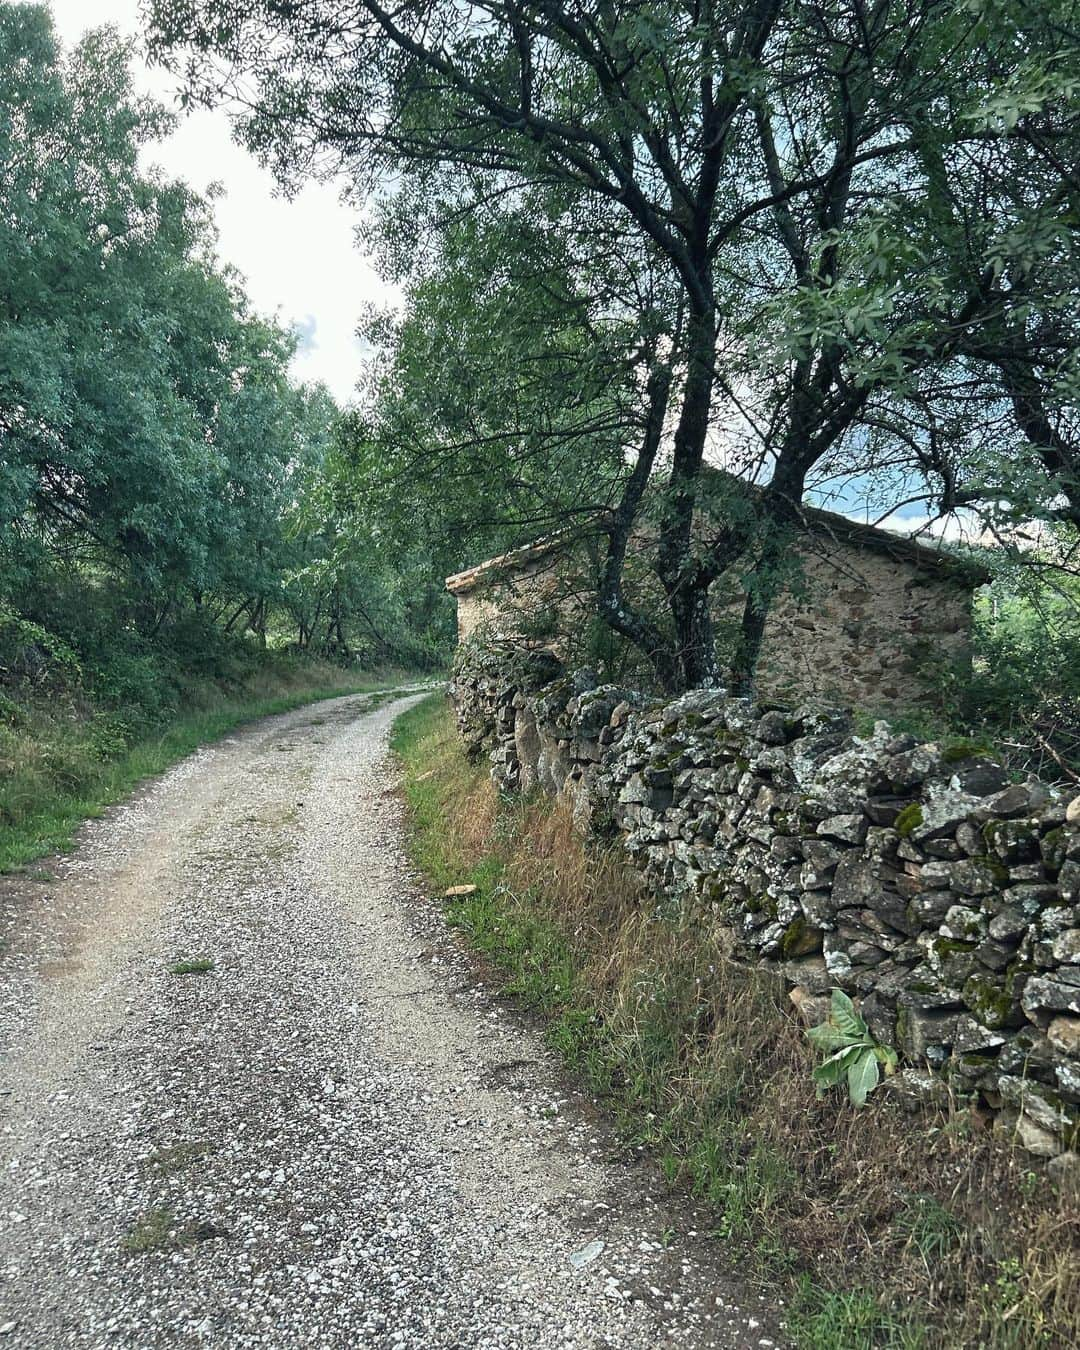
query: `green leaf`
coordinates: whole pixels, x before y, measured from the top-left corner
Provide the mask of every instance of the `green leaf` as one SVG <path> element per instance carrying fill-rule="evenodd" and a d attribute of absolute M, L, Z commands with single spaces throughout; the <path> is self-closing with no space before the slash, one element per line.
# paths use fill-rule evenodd
<path fill-rule="evenodd" d="M 849 1037 L 831 1022 L 826 1022 L 814 1027 L 809 1028 L 806 1033 L 809 1040 L 819 1049 L 826 1052 L 830 1052 L 845 1046 L 849 1044 Z"/>
<path fill-rule="evenodd" d="M 844 1076 L 845 1070 L 836 1059 L 831 1059 L 813 1069 L 812 1078 L 816 1086 L 819 1099 L 824 1093 L 825 1089 L 835 1085 L 841 1081 Z"/>
<path fill-rule="evenodd" d="M 857 1107 L 863 1106 L 869 1093 L 876 1087 L 879 1080 L 879 1069 L 877 1057 L 873 1049 L 865 1048 L 850 1063 L 847 1070 L 848 1088 L 851 1102 Z"/>
<path fill-rule="evenodd" d="M 819 1086 L 830 1086 L 840 1082 L 850 1067 L 863 1052 L 863 1046 L 858 1045 L 845 1047 L 815 1068 L 812 1075 L 813 1079 Z"/>
<path fill-rule="evenodd" d="M 858 1014 L 850 998 L 839 987 L 832 990 L 830 1020 L 851 1040 L 859 1040 L 867 1035 L 866 1025 Z"/>

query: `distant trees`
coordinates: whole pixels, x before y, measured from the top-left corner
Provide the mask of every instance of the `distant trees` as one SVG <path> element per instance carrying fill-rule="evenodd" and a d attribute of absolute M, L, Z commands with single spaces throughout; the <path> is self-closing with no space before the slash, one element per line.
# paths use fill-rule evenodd
<path fill-rule="evenodd" d="M 389 656 L 409 642 L 400 622 L 386 627 L 392 638 L 375 640 L 364 614 L 386 588 L 386 570 L 312 517 L 324 467 L 332 454 L 340 413 L 325 389 L 295 387 L 288 374 L 295 339 L 276 322 L 252 313 L 239 277 L 216 261 L 211 202 L 139 166 L 139 150 L 169 127 L 168 115 L 132 91 L 128 47 L 108 30 L 91 34 L 68 56 L 60 51 L 45 7 L 0 3 L 0 602 L 31 618 L 40 618 L 50 590 L 76 574 L 123 591 L 132 623 L 151 635 L 186 612 L 235 632 L 257 633 L 295 619 L 302 642 L 329 654 Z M 347 553 L 351 572 L 368 580 L 362 603 L 338 578 L 329 623 L 325 603 L 311 599 Z"/>
<path fill-rule="evenodd" d="M 381 239 L 398 268 L 427 267 L 426 247 L 469 217 L 483 221 L 486 238 L 524 220 L 516 241 L 504 232 L 508 272 L 530 273 L 529 231 L 546 241 L 539 254 L 560 285 L 568 320 L 617 326 L 618 413 L 609 432 L 578 438 L 607 470 L 583 485 L 534 439 L 533 461 L 567 497 L 567 514 L 603 503 L 610 544 L 600 612 L 647 653 L 665 684 L 712 684 L 721 674 L 707 598 L 718 577 L 736 571 L 747 593 L 735 676 L 749 679 L 771 599 L 790 579 L 790 543 L 807 490 L 924 502 L 929 515 L 958 510 L 1062 516 L 1075 508 L 1075 281 L 1077 34 L 1073 0 L 969 0 L 690 0 L 552 4 L 497 0 L 469 6 L 442 0 L 393 7 L 369 0 L 344 8 L 327 0 L 150 0 L 159 53 L 176 52 L 196 96 L 247 101 L 243 137 L 289 181 L 329 166 L 350 172 L 358 192 L 382 200 Z M 639 623 L 620 588 L 624 529 L 642 511 L 647 484 L 659 514 L 654 567 L 667 599 L 666 621 Z M 574 414 L 593 408 L 585 383 L 603 370 L 605 345 L 586 344 L 554 418 L 567 445 Z M 707 457 L 732 468 L 731 501 L 704 533 L 692 525 L 705 496 Z M 596 283 L 612 256 L 650 282 L 644 306 L 632 287 L 617 296 Z M 523 370 L 538 333 L 516 342 L 504 312 L 497 325 L 509 366 Z M 500 286 L 453 300 L 482 328 Z M 415 289 L 415 324 L 423 327 L 441 301 L 430 286 Z M 554 313 L 539 313 L 549 338 L 558 332 Z M 749 477 L 765 486 L 759 495 L 739 491 Z M 461 444 L 450 423 L 445 448 Z M 471 372 L 487 381 L 484 357 Z"/>

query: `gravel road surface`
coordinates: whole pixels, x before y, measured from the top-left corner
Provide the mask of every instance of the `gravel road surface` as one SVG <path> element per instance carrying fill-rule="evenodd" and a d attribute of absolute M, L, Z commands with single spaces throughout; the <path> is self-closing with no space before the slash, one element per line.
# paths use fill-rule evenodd
<path fill-rule="evenodd" d="M 691 1209 L 668 1200 L 650 1166 L 622 1155 L 599 1114 L 567 1087 L 536 1029 L 483 984 L 404 862 L 400 810 L 386 751 L 387 730 L 406 699 L 372 709 L 364 697 L 347 697 L 260 722 L 191 757 L 82 832 L 77 852 L 37 873 L 0 880 L 0 1147 L 0 1347 L 197 1346 L 230 1347 L 768 1347 L 778 1343 L 773 1310 L 726 1275 Z M 173 973 L 176 964 L 204 957 L 214 963 L 205 973 Z"/>

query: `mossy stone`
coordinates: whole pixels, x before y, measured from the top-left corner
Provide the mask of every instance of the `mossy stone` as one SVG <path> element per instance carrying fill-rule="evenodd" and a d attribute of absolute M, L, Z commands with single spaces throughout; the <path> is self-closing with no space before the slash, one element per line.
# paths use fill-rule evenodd
<path fill-rule="evenodd" d="M 978 1022 L 992 1030 L 999 1030 L 1006 1027 L 1014 1014 L 1013 1002 L 1004 986 L 997 983 L 991 976 L 976 972 L 966 980 L 962 991 L 965 1002 Z"/>
<path fill-rule="evenodd" d="M 1066 835 L 1063 827 L 1057 827 L 1043 836 L 1040 845 L 1041 854 L 1045 867 L 1052 873 L 1058 872 L 1064 863 L 1066 855 Z"/>
<path fill-rule="evenodd" d="M 1024 961 L 1014 961 L 1006 970 L 1004 978 L 987 973 L 975 972 L 965 981 L 962 992 L 965 1003 L 979 1022 L 991 1030 L 1000 1030 L 1023 1025 L 1024 1019 L 1019 1004 L 1017 980 L 1031 973 L 1033 967 Z"/>
<path fill-rule="evenodd" d="M 789 925 L 781 939 L 781 953 L 785 958 L 790 959 L 801 956 L 815 954 L 822 950 L 823 940 L 822 931 L 808 924 L 804 917 L 799 916 Z"/>
<path fill-rule="evenodd" d="M 992 747 L 983 742 L 967 739 L 959 739 L 944 746 L 941 753 L 941 759 L 944 764 L 950 764 L 992 753 Z"/>

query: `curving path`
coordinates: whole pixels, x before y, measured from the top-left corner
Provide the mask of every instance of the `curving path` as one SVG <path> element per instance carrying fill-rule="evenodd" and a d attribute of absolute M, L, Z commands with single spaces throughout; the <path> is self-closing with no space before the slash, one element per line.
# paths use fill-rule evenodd
<path fill-rule="evenodd" d="M 400 850 L 400 809 L 386 763 L 386 731 L 404 702 L 371 710 L 365 697 L 347 697 L 267 720 L 191 757 L 84 832 L 76 854 L 50 864 L 55 879 L 0 879 L 0 1346 L 39 1347 L 531 1347 L 770 1347 L 776 1338 L 760 1295 L 742 1295 L 714 1265 L 714 1245 L 693 1231 L 689 1210 L 672 1211 L 650 1169 L 621 1159 L 604 1125 L 563 1083 L 537 1032 L 478 983 L 434 907 L 418 893 Z M 206 955 L 210 973 L 171 974 L 174 963 Z"/>

